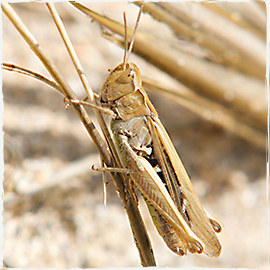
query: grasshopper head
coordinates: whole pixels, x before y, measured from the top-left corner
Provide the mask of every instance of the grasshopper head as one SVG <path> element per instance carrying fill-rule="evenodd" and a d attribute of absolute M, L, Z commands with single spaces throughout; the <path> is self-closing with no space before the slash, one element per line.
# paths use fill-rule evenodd
<path fill-rule="evenodd" d="M 135 64 L 128 61 L 130 55 L 132 50 L 135 38 L 135 34 L 138 27 L 139 22 L 143 7 L 143 3 L 142 3 L 136 22 L 130 44 L 129 49 L 128 47 L 126 18 L 124 13 L 125 44 L 125 53 L 123 58 L 123 62 L 116 66 L 110 73 L 102 87 L 100 96 L 100 100 L 103 106 L 106 106 L 112 109 L 117 115 L 119 119 L 126 121 L 135 117 L 148 116 L 155 111 L 152 105 L 148 106 L 149 101 L 145 92 L 142 87 L 141 75 L 139 69 Z"/>
<path fill-rule="evenodd" d="M 105 103 L 108 102 L 113 102 L 126 95 L 135 92 L 139 88 L 140 88 L 142 84 L 139 69 L 134 63 L 127 62 L 125 63 L 121 63 L 114 68 L 110 73 L 102 87 L 101 92 L 101 102 Z"/>

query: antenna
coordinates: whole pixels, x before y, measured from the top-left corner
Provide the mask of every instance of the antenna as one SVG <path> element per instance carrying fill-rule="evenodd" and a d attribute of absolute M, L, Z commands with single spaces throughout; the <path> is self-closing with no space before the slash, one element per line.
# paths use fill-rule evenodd
<path fill-rule="evenodd" d="M 127 28 L 126 15 L 124 11 L 123 15 L 124 23 L 125 33 L 124 37 L 125 43 L 125 50 L 123 60 L 123 67 L 125 70 L 125 65 L 127 57 L 126 58 L 128 49 L 127 33 Z"/>
<path fill-rule="evenodd" d="M 145 1 L 142 1 L 138 15 L 136 21 L 134 28 L 134 29 L 132 37 L 129 48 L 127 50 L 128 45 L 127 38 L 127 29 L 125 13 L 124 12 L 124 17 L 125 35 L 125 51 L 123 63 L 125 68 L 125 64 L 128 60 L 130 56 L 134 43 L 136 31 L 137 31 L 139 23 L 143 8 L 144 2 Z"/>

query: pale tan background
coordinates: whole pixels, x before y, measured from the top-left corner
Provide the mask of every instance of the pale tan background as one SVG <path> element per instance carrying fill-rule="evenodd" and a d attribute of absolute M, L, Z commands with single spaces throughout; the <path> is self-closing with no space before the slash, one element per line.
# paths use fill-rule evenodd
<path fill-rule="evenodd" d="M 4 71 L 3 75 L 4 113 L 4 128 L 7 140 L 5 149 L 6 171 L 4 206 L 4 258 L 9 266 L 22 268 L 41 267 L 71 268 L 76 267 L 132 267 L 139 266 L 138 254 L 133 241 L 126 215 L 112 183 L 107 186 L 107 207 L 103 203 L 103 191 L 101 175 L 91 172 L 90 168 L 93 163 L 98 166 L 99 160 L 96 149 L 88 137 L 72 108 L 65 110 L 62 97 L 52 89 L 32 79 Z M 267 269 L 267 218 L 266 195 L 266 153 L 218 128 L 171 102 L 152 94 L 150 97 L 182 158 L 202 203 L 209 212 L 220 220 L 224 226 L 224 231 L 219 235 L 224 250 L 218 259 L 209 258 L 204 255 L 189 255 L 183 258 L 177 257 L 166 247 L 156 232 L 141 198 L 140 203 L 152 241 L 157 262 L 160 267 L 234 267 Z M 99 27 L 66 3 L 60 3 L 56 5 L 62 17 L 94 90 L 98 92 L 108 73 L 108 68 L 112 68 L 121 61 L 123 54 L 122 50 L 101 37 Z M 51 56 L 60 70 L 66 77 L 81 98 L 85 96 L 44 3 L 25 3 L 12 5 L 36 37 L 45 51 Z M 3 14 L 3 60 L 17 63 L 48 75 L 13 27 Z M 122 22 L 122 11 L 127 13 L 128 23 L 132 27 L 139 9 L 134 5 L 125 3 L 87 3 L 90 8 Z M 140 24 L 140 29 L 154 33 L 162 30 L 165 38 L 177 42 L 170 29 L 155 21 L 148 15 L 143 15 Z M 169 85 L 177 85 L 173 80 L 133 55 L 131 60 L 138 64 L 143 74 L 153 78 L 158 78 Z M 63 179 L 67 181 L 50 189 L 45 186 Z M 91 154 L 91 159 L 84 162 L 75 163 Z M 37 189 L 42 189 L 35 197 L 29 194 Z"/>

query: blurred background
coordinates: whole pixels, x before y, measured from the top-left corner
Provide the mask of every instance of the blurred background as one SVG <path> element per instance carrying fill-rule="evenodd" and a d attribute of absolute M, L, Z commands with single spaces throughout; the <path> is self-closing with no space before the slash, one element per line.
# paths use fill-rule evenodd
<path fill-rule="evenodd" d="M 219 2 L 206 4 L 193 2 L 175 3 L 171 5 L 147 3 L 138 28 L 152 38 L 144 38 L 153 45 L 161 42 L 159 54 L 146 55 L 150 52 L 156 52 L 152 48 L 135 46 L 134 50 L 144 57 L 132 55 L 130 60 L 139 65 L 143 76 L 159 84 L 160 88 L 149 85 L 149 96 L 181 157 L 203 206 L 224 225 L 223 231 L 218 235 L 223 247 L 221 257 L 213 259 L 201 254 L 178 257 L 169 250 L 158 235 L 145 206 L 143 199 L 139 198 L 140 207 L 151 238 L 158 267 L 210 267 L 267 269 L 268 264 L 267 203 L 266 169 L 267 93 L 265 88 L 266 30 L 266 8 L 264 2 L 252 2 L 239 3 Z M 102 176 L 90 169 L 92 165 L 99 167 L 99 156 L 97 151 L 71 107 L 66 110 L 62 97 L 58 92 L 31 78 L 3 70 L 4 120 L 4 157 L 5 161 L 4 194 L 4 260 L 9 266 L 20 268 L 41 267 L 69 268 L 134 267 L 141 265 L 124 209 L 112 183 L 107 185 L 107 203 L 105 207 Z M 67 3 L 57 3 L 56 7 L 62 18 L 93 89 L 98 93 L 110 69 L 123 60 L 123 50 L 103 37 L 100 26 Z M 12 3 L 13 7 L 39 42 L 42 49 L 49 55 L 80 98 L 84 98 L 85 94 L 48 11 L 44 3 Z M 3 60 L 24 66 L 48 76 L 46 71 L 5 16 L 3 14 Z M 139 10 L 136 5 L 125 3 L 87 3 L 88 7 L 119 22 L 123 21 L 123 12 L 127 13 L 128 26 L 133 27 Z M 171 90 L 166 92 L 160 90 L 165 87 Z"/>

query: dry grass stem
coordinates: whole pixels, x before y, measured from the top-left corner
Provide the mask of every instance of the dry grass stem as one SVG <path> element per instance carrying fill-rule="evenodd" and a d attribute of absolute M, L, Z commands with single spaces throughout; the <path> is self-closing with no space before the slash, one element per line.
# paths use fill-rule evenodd
<path fill-rule="evenodd" d="M 83 85 L 88 97 L 89 101 L 92 102 L 94 101 L 94 94 L 84 72 L 76 53 L 69 37 L 65 29 L 61 19 L 55 8 L 55 7 L 52 3 L 48 3 L 46 4 L 50 12 L 60 34 L 71 59 L 76 69 L 78 75 Z"/>
<path fill-rule="evenodd" d="M 36 72 L 27 68 L 17 65 L 16 64 L 3 62 L 2 65 L 2 69 L 5 70 L 18 73 L 29 76 L 42 82 L 43 83 L 44 83 L 56 90 L 60 93 L 63 94 L 62 90 L 55 82 Z"/>

